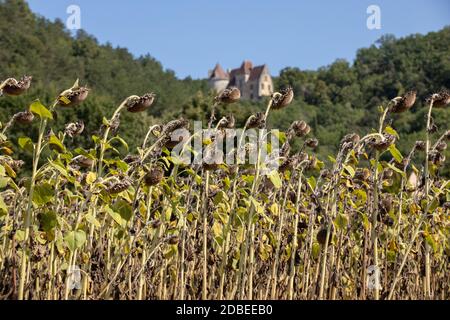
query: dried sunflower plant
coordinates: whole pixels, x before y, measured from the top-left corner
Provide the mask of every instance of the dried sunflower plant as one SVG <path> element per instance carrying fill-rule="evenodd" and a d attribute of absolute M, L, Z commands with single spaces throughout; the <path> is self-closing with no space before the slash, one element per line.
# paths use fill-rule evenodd
<path fill-rule="evenodd" d="M 449 129 L 441 131 L 433 121 L 433 109 L 449 107 L 450 95 L 446 90 L 431 95 L 427 100 L 426 130 L 423 139 L 416 142 L 405 157 L 396 147 L 399 136 L 395 130 L 395 120 L 414 107 L 418 94 L 413 90 L 391 100 L 381 111 L 379 128 L 365 135 L 350 133 L 342 138 L 336 156 L 329 156 L 329 167 L 314 154 L 319 144 L 311 127 L 304 120 L 295 120 L 285 132 L 268 127 L 271 114 L 286 112 L 294 98 L 293 88 L 287 87 L 269 97 L 266 110 L 251 115 L 240 129 L 233 113 L 216 119 L 217 110 L 240 100 L 239 88 L 227 88 L 213 99 L 207 126 L 181 118 L 164 123 L 152 123 L 137 150 L 128 150 L 128 143 L 119 135 L 121 114 L 147 112 L 158 98 L 153 92 L 129 96 L 120 103 L 109 119 L 105 117 L 97 134 L 92 136 L 92 147 L 71 149 L 65 145 L 67 139 L 86 134 L 84 122 L 80 119 L 66 124 L 59 133 L 53 125 L 53 119 L 68 108 L 82 108 L 91 91 L 77 80 L 72 87 L 61 92 L 47 109 L 38 99 L 25 110 L 20 110 L 1 126 L 0 145 L 0 298 L 9 299 L 334 299 L 449 299 L 449 236 L 450 184 L 440 173 L 445 165 L 445 152 L 450 136 Z M 1 95 L 16 96 L 25 93 L 31 86 L 32 77 L 25 76 L 19 80 L 10 78 L 0 83 Z M 20 137 L 15 145 L 8 137 L 8 131 L 39 122 L 36 138 Z M 32 154 L 31 174 L 20 172 L 26 163 L 14 156 L 16 147 Z"/>

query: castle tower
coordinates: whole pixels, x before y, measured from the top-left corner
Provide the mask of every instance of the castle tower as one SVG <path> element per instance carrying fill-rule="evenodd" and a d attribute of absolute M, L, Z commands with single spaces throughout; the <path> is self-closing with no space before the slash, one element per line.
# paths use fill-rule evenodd
<path fill-rule="evenodd" d="M 209 75 L 208 80 L 209 86 L 213 89 L 218 93 L 224 90 L 227 86 L 229 81 L 229 77 L 228 73 L 223 70 L 223 69 L 218 62 L 215 67 L 212 71 L 209 72 L 208 77 Z"/>

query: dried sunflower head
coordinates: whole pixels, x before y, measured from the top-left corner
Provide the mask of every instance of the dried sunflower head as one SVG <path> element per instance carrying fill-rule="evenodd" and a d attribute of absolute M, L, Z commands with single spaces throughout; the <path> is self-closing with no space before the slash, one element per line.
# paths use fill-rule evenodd
<path fill-rule="evenodd" d="M 214 98 L 215 101 L 219 103 L 228 104 L 236 102 L 240 100 L 241 94 L 240 90 L 236 87 L 231 87 L 224 89 L 219 95 Z"/>
<path fill-rule="evenodd" d="M 108 194 L 117 194 L 122 192 L 128 189 L 131 185 L 130 180 L 127 178 L 125 178 L 112 184 L 108 186 L 107 190 Z"/>
<path fill-rule="evenodd" d="M 127 111 L 134 113 L 142 112 L 143 111 L 149 108 L 153 103 L 155 99 L 156 95 L 153 93 L 146 93 L 146 94 L 140 97 L 134 97 L 129 99 L 126 104 Z"/>
<path fill-rule="evenodd" d="M 446 159 L 446 158 L 442 153 L 437 150 L 431 150 L 429 154 L 428 160 L 434 164 L 434 165 L 439 166 L 443 165 Z"/>
<path fill-rule="evenodd" d="M 254 115 L 250 116 L 247 121 L 247 128 L 250 129 L 257 128 L 261 129 L 265 128 L 266 124 L 266 121 L 265 116 L 263 112 L 259 112 Z"/>
<path fill-rule="evenodd" d="M 385 133 L 382 139 L 376 140 L 376 139 L 371 142 L 371 144 L 375 149 L 379 151 L 383 151 L 389 148 L 395 141 L 396 140 L 394 135 L 389 134 Z"/>
<path fill-rule="evenodd" d="M 168 136 L 173 132 L 179 129 L 188 129 L 189 127 L 189 121 L 183 118 L 181 118 L 179 119 L 173 120 L 169 122 L 165 125 L 163 127 L 162 134 Z"/>
<path fill-rule="evenodd" d="M 419 151 L 425 151 L 426 147 L 426 145 L 425 141 L 416 141 L 415 144 L 415 149 Z"/>
<path fill-rule="evenodd" d="M 159 184 L 162 180 L 164 177 L 164 171 L 162 167 L 157 165 L 153 167 L 152 167 L 148 173 L 144 176 L 144 181 L 145 185 L 149 186 L 153 186 Z"/>
<path fill-rule="evenodd" d="M 58 97 L 57 100 L 57 104 L 61 106 L 67 107 L 71 107 L 79 104 L 85 100 L 86 100 L 87 96 L 88 96 L 89 90 L 87 87 L 79 86 L 79 84 L 78 79 L 71 88 L 62 92 Z"/>
<path fill-rule="evenodd" d="M 93 166 L 94 160 L 88 157 L 82 155 L 78 155 L 80 156 L 77 156 L 72 159 L 72 163 L 74 163 L 74 164 L 84 168 L 89 168 Z"/>
<path fill-rule="evenodd" d="M 297 156 L 290 156 L 292 157 L 287 157 L 281 164 L 278 169 L 280 172 L 284 172 L 288 170 L 290 171 L 294 169 L 299 162 L 299 157 Z"/>
<path fill-rule="evenodd" d="M 271 108 L 276 110 L 281 109 L 289 105 L 292 101 L 294 97 L 294 93 L 292 87 L 288 86 L 287 87 L 272 95 L 272 103 Z"/>
<path fill-rule="evenodd" d="M 228 115 L 220 121 L 219 125 L 218 126 L 219 129 L 230 129 L 234 128 L 235 124 L 235 117 L 231 114 L 229 115 Z"/>
<path fill-rule="evenodd" d="M 426 102 L 429 103 L 433 100 L 433 107 L 438 108 L 443 108 L 448 105 L 450 104 L 450 94 L 448 90 L 444 89 L 439 92 L 435 94 L 432 95 L 426 99 Z"/>
<path fill-rule="evenodd" d="M 354 146 L 359 143 L 360 139 L 360 137 L 358 134 L 354 133 L 350 133 L 350 134 L 345 135 L 342 139 L 340 143 L 341 146 L 347 143 L 351 143 L 353 147 Z"/>
<path fill-rule="evenodd" d="M 412 90 L 399 97 L 397 97 L 391 100 L 392 105 L 391 103 L 390 111 L 394 113 L 399 113 L 404 112 L 411 108 L 414 104 L 416 99 L 416 94 L 418 93 L 414 90 Z"/>
<path fill-rule="evenodd" d="M 310 127 L 305 121 L 301 120 L 297 120 L 292 123 L 288 131 L 288 137 L 290 138 L 294 135 L 298 137 L 303 137 L 310 133 L 311 128 Z"/>
<path fill-rule="evenodd" d="M 280 150 L 280 157 L 285 157 L 289 156 L 290 150 L 291 150 L 291 146 L 289 142 L 287 140 L 282 146 Z"/>
<path fill-rule="evenodd" d="M 74 137 L 80 135 L 84 130 L 84 122 L 81 120 L 74 123 L 70 123 L 65 126 L 65 128 L 64 132 L 70 137 Z"/>
<path fill-rule="evenodd" d="M 318 144 L 319 143 L 317 139 L 313 138 L 309 138 L 305 141 L 305 145 L 309 147 L 310 148 L 314 149 L 317 148 Z"/>
<path fill-rule="evenodd" d="M 5 81 L 2 89 L 5 94 L 15 96 L 20 95 L 30 88 L 32 77 L 30 76 L 23 76 L 18 82 L 15 78 L 10 78 Z"/>
<path fill-rule="evenodd" d="M 447 148 L 447 143 L 443 141 L 441 141 L 436 145 L 435 149 L 441 152 L 445 151 Z"/>
<path fill-rule="evenodd" d="M 20 124 L 31 124 L 34 119 L 34 114 L 30 111 L 27 110 L 27 111 L 20 112 L 15 114 L 13 117 L 14 121 Z"/>

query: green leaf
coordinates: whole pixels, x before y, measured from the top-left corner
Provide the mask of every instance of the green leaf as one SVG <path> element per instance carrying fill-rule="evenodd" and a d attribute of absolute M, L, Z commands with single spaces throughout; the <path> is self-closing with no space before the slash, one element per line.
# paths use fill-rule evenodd
<path fill-rule="evenodd" d="M 49 145 L 52 150 L 56 150 L 57 152 L 61 153 L 65 152 L 65 148 L 61 141 L 55 136 L 57 135 L 51 135 L 49 139 Z"/>
<path fill-rule="evenodd" d="M 393 170 L 394 171 L 402 175 L 404 179 L 407 179 L 406 173 L 401 170 L 393 165 L 389 163 L 387 163 L 387 166 Z"/>
<path fill-rule="evenodd" d="M 41 118 L 53 119 L 52 113 L 38 100 L 37 100 L 31 104 L 30 107 L 30 111 L 40 116 L 40 118 Z"/>
<path fill-rule="evenodd" d="M 354 168 L 348 165 L 343 165 L 344 169 L 349 173 L 352 178 L 354 177 L 355 173 L 355 172 Z"/>
<path fill-rule="evenodd" d="M 389 148 L 389 150 L 391 154 L 398 163 L 402 162 L 403 158 L 403 157 L 400 152 L 393 143 Z"/>
<path fill-rule="evenodd" d="M 334 221 L 337 228 L 343 230 L 341 229 L 345 229 L 348 223 L 348 217 L 344 214 L 339 213 Z"/>
<path fill-rule="evenodd" d="M 314 259 L 317 259 L 319 257 L 321 249 L 320 244 L 316 242 L 314 242 L 312 246 L 312 255 Z"/>
<path fill-rule="evenodd" d="M 385 132 L 394 136 L 398 139 L 400 138 L 396 130 L 395 131 L 392 127 L 388 126 L 384 129 Z"/>
<path fill-rule="evenodd" d="M 39 220 L 41 228 L 46 232 L 48 232 L 55 228 L 57 224 L 57 216 L 55 212 L 53 211 L 49 211 L 39 215 Z"/>
<path fill-rule="evenodd" d="M 28 137 L 21 137 L 18 139 L 18 143 L 21 148 L 27 151 L 32 152 L 33 150 L 33 144 L 32 140 Z"/>
<path fill-rule="evenodd" d="M 125 228 L 126 224 L 126 221 L 121 217 L 119 213 L 116 212 L 107 206 L 105 209 L 105 210 L 118 225 L 124 228 Z"/>
<path fill-rule="evenodd" d="M 315 178 L 313 177 L 315 176 L 310 176 L 307 180 L 308 185 L 310 186 L 311 190 L 314 190 L 316 186 L 316 182 L 317 183 Z"/>
<path fill-rule="evenodd" d="M 282 182 L 280 177 L 277 171 L 273 170 L 274 171 L 270 172 L 268 176 L 270 180 L 276 189 L 277 189 L 281 188 L 282 184 Z"/>
<path fill-rule="evenodd" d="M 329 155 L 328 154 L 328 159 L 331 161 L 329 162 L 336 163 L 336 159 L 333 157 Z"/>
<path fill-rule="evenodd" d="M 126 149 L 127 151 L 129 148 L 129 147 L 126 141 L 122 138 L 119 136 L 117 136 L 113 138 L 109 141 L 111 142 L 115 140 L 118 140 Z"/>
<path fill-rule="evenodd" d="M 8 209 L 5 203 L 4 202 L 3 198 L 0 194 L 0 216 L 6 215 L 8 213 Z"/>
<path fill-rule="evenodd" d="M 428 233 L 425 237 L 426 242 L 430 245 L 435 253 L 438 251 L 438 244 L 435 240 L 433 236 L 434 235 L 429 234 Z"/>
<path fill-rule="evenodd" d="M 9 179 L 8 177 L 0 177 L 0 189 L 2 189 L 6 187 L 8 185 Z"/>
<path fill-rule="evenodd" d="M 90 213 L 85 216 L 86 221 L 98 228 L 102 227 L 101 226 L 100 222 L 91 214 Z"/>
<path fill-rule="evenodd" d="M 67 234 L 64 239 L 67 246 L 72 252 L 82 247 L 86 241 L 86 235 L 84 231 L 82 230 L 78 230 L 76 231 L 72 231 Z"/>
<path fill-rule="evenodd" d="M 49 161 L 50 166 L 57 170 L 62 175 L 67 178 L 68 176 L 68 174 L 67 169 L 60 164 L 56 162 L 52 161 Z"/>
<path fill-rule="evenodd" d="M 132 213 L 132 209 L 130 204 L 126 201 L 122 199 L 120 199 L 111 207 L 113 211 L 118 212 L 122 219 L 124 219 L 125 221 L 129 221 L 131 219 Z"/>
<path fill-rule="evenodd" d="M 53 186 L 48 183 L 45 183 L 40 185 L 36 185 L 34 190 L 33 197 L 33 203 L 38 206 L 44 205 L 53 200 L 54 194 Z"/>
<path fill-rule="evenodd" d="M 21 242 L 25 240 L 25 231 L 23 230 L 17 230 L 14 236 L 14 239 L 19 242 Z"/>

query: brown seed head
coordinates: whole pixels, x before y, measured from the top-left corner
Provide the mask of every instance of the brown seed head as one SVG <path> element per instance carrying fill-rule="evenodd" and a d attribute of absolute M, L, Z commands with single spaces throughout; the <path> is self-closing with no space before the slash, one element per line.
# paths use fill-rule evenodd
<path fill-rule="evenodd" d="M 384 134 L 382 139 L 372 142 L 373 147 L 377 150 L 379 151 L 383 151 L 389 148 L 395 141 L 396 140 L 394 135 L 388 134 Z"/>
<path fill-rule="evenodd" d="M 72 107 L 77 105 L 84 101 L 87 97 L 90 90 L 86 87 L 77 87 L 72 89 L 68 90 L 61 94 L 58 98 L 58 105 L 65 107 Z"/>
<path fill-rule="evenodd" d="M 30 88 L 32 77 L 30 76 L 24 76 L 18 81 L 13 78 L 7 79 L 5 84 L 3 88 L 2 87 L 3 92 L 7 94 L 8 95 L 16 96 L 20 95 Z"/>
<path fill-rule="evenodd" d="M 153 103 L 155 99 L 156 95 L 153 93 L 147 93 L 140 97 L 134 97 L 129 99 L 126 104 L 127 111 L 131 112 L 132 113 L 136 113 L 141 112 L 149 108 Z"/>
<path fill-rule="evenodd" d="M 259 112 L 254 115 L 250 116 L 248 120 L 247 121 L 247 127 L 248 129 L 257 128 L 261 129 L 265 128 L 266 124 L 266 121 L 264 113 L 260 112 Z"/>
<path fill-rule="evenodd" d="M 289 105 L 292 101 L 294 97 L 294 93 L 292 87 L 289 86 L 272 95 L 272 104 L 271 108 L 276 110 L 281 109 Z"/>
<path fill-rule="evenodd" d="M 164 125 L 163 129 L 162 134 L 169 136 L 170 134 L 176 130 L 184 128 L 187 129 L 189 128 L 189 121 L 183 118 L 181 118 L 179 119 L 170 121 L 165 125 Z"/>
<path fill-rule="evenodd" d="M 160 183 L 162 180 L 164 176 L 164 171 L 162 167 L 157 165 L 157 166 L 152 167 L 150 171 L 145 175 L 144 179 L 144 183 L 148 186 L 154 186 Z"/>
<path fill-rule="evenodd" d="M 81 167 L 85 168 L 89 168 L 93 165 L 94 161 L 94 160 L 85 156 L 81 155 L 74 157 L 72 160 L 73 163 Z"/>
<path fill-rule="evenodd" d="M 131 183 L 130 182 L 127 178 L 124 178 L 123 180 L 116 182 L 112 184 L 107 188 L 107 192 L 110 194 L 117 194 L 126 190 L 130 187 Z"/>
<path fill-rule="evenodd" d="M 450 94 L 448 90 L 444 89 L 445 90 L 442 90 L 436 94 L 434 94 L 427 98 L 425 102 L 430 103 L 433 98 L 433 107 L 436 108 L 443 108 L 448 105 L 450 104 Z"/>
<path fill-rule="evenodd" d="M 317 148 L 318 144 L 319 143 L 317 139 L 313 138 L 309 138 L 305 141 L 305 145 L 313 149 Z"/>
<path fill-rule="evenodd" d="M 400 97 L 391 100 L 392 104 L 390 110 L 391 112 L 395 113 L 399 113 L 404 112 L 411 108 L 414 104 L 416 99 L 416 95 L 417 93 L 414 89 L 413 91 L 409 91 Z"/>
<path fill-rule="evenodd" d="M 68 136 L 73 137 L 80 135 L 84 130 L 84 122 L 81 120 L 74 123 L 70 123 L 65 126 L 65 132 Z"/>
<path fill-rule="evenodd" d="M 214 98 L 215 101 L 219 103 L 228 104 L 236 102 L 240 100 L 241 94 L 240 90 L 236 87 L 231 87 L 224 89 L 219 95 Z"/>
<path fill-rule="evenodd" d="M 34 114 L 30 111 L 25 111 L 17 113 L 13 116 L 15 122 L 19 123 L 20 124 L 31 124 L 34 119 Z"/>
<path fill-rule="evenodd" d="M 311 129 L 310 127 L 305 121 L 301 120 L 297 120 L 292 123 L 288 131 L 288 135 L 290 136 L 294 135 L 298 137 L 302 137 L 308 135 Z"/>
<path fill-rule="evenodd" d="M 426 147 L 426 145 L 425 141 L 416 141 L 415 144 L 415 149 L 419 151 L 425 151 Z"/>
<path fill-rule="evenodd" d="M 231 114 L 229 115 L 228 115 L 223 119 L 220 122 L 218 128 L 221 129 L 229 129 L 234 128 L 235 124 L 235 117 Z"/>

